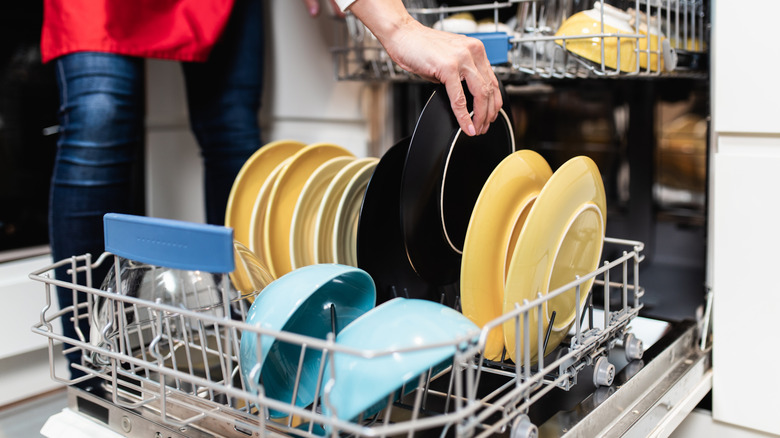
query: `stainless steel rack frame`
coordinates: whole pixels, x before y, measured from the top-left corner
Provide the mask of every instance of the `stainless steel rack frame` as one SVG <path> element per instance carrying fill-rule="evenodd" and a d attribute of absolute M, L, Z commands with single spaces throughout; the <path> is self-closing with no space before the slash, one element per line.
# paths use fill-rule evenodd
<path fill-rule="evenodd" d="M 562 287 L 515 305 L 515 309 L 488 323 L 483 329 L 447 343 L 394 350 L 354 350 L 337 344 L 332 333 L 324 340 L 245 324 L 247 301 L 224 298 L 225 312 L 195 311 L 94 288 L 92 269 L 110 261 L 118 274 L 118 257 L 105 252 L 94 263 L 90 255 L 74 256 L 29 274 L 31 279 L 43 283 L 47 303 L 32 331 L 48 338 L 52 379 L 72 386 L 87 379 L 99 379 L 106 390 L 104 397 L 73 390 L 70 407 L 97 419 L 119 433 L 149 436 L 316 436 L 324 430 L 333 436 L 409 436 L 422 431 L 461 436 L 490 436 L 511 431 L 513 437 L 534 436 L 539 431 L 526 414 L 530 408 L 552 389 L 571 390 L 586 367 L 593 367 L 593 385 L 609 388 L 616 374 L 609 357 L 619 351 L 628 362 L 642 358 L 643 345 L 630 331 L 629 325 L 639 312 L 644 291 L 638 284 L 643 243 L 606 237 L 605 244 L 623 248 L 622 255 Z M 380 414 L 348 421 L 324 413 L 322 407 L 330 403 L 330 390 L 337 381 L 350 376 L 324 372 L 337 353 L 368 359 L 443 347 L 453 348 L 454 354 L 445 367 L 425 372 L 394 395 L 390 395 Z M 266 396 L 263 385 L 243 380 L 238 356 L 240 336 L 255 336 L 258 344 L 272 340 L 297 346 L 301 352 L 291 400 L 279 400 Z M 533 364 L 530 360 L 530 333 L 537 335 L 539 351 L 544 351 L 545 334 L 543 322 L 548 301 L 558 296 L 573 293 L 577 303 L 582 296 L 603 298 L 603 329 L 596 324 L 592 302 L 577 310 L 571 334 L 553 353 Z M 498 363 L 486 361 L 480 355 L 491 331 L 511 321 L 517 334 L 517 349 L 524 348 L 524 359 L 517 365 L 508 360 Z M 321 357 L 315 400 L 309 407 L 295 404 L 305 352 L 314 352 Z M 96 302 L 104 300 L 110 306 L 112 318 L 107 326 L 95 328 L 104 342 L 96 342 L 80 330 L 78 339 L 65 338 L 60 323 L 77 324 L 83 319 L 94 321 Z M 61 342 L 67 351 L 81 352 L 81 363 L 74 366 L 86 374 L 78 379 L 58 375 L 52 363 Z M 54 312 L 51 305 L 56 286 L 86 295 L 86 302 Z M 65 266 L 73 276 L 71 281 L 54 280 L 53 269 Z M 592 291 L 581 288 L 590 278 L 595 281 Z M 528 320 L 534 314 L 539 322 L 533 328 Z M 84 271 L 86 280 L 78 283 L 78 273 Z M 257 365 L 248 374 L 254 377 L 260 372 Z M 272 419 L 271 411 L 283 414 Z M 496 378 L 503 383 L 493 387 Z"/>
<path fill-rule="evenodd" d="M 640 12 L 633 20 L 634 33 L 610 33 L 605 31 L 604 0 L 596 0 L 590 3 L 600 8 L 602 32 L 583 36 L 555 36 L 558 27 L 565 18 L 578 11 L 572 9 L 572 0 L 503 0 L 463 6 L 428 7 L 436 2 L 421 0 L 406 0 L 407 8 L 411 15 L 427 26 L 432 26 L 436 22 L 458 13 L 491 12 L 497 30 L 499 25 L 499 12 L 512 8 L 516 10 L 515 23 L 508 36 L 507 62 L 494 65 L 494 72 L 504 81 L 528 78 L 554 79 L 600 77 L 651 77 L 665 75 L 688 76 L 707 75 L 696 67 L 707 50 L 708 26 L 704 0 L 634 0 L 633 9 Z M 337 39 L 340 43 L 333 50 L 335 77 L 340 80 L 379 81 L 409 81 L 417 78 L 396 65 L 371 33 L 352 15 L 348 14 L 345 21 L 346 32 L 341 32 Z M 583 39 L 600 40 L 601 62 L 595 62 L 582 58 L 567 50 L 567 44 Z M 616 40 L 617 68 L 605 65 L 605 48 L 607 39 Z M 621 46 L 627 44 L 634 48 L 635 62 L 628 67 L 620 62 Z M 647 60 L 642 67 L 640 59 Z"/>

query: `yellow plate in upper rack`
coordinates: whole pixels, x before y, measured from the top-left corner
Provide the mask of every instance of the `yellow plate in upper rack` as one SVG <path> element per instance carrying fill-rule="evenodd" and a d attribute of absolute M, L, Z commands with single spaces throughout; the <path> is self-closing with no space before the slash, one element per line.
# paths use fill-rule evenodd
<path fill-rule="evenodd" d="M 577 276 L 582 276 L 598 268 L 603 244 L 606 216 L 606 198 L 602 179 L 597 166 L 589 157 L 580 156 L 570 159 L 554 172 L 535 201 L 517 241 L 508 269 L 503 308 L 504 314 L 513 311 L 516 304 L 523 305 L 524 300 L 533 301 L 539 292 L 543 295 L 575 280 Z M 577 306 L 582 307 L 593 282 L 592 278 L 580 286 L 580 302 L 575 302 L 575 288 L 547 301 L 543 308 L 541 337 L 546 333 L 552 311 L 557 312 L 544 355 L 550 353 L 564 338 L 574 322 Z M 529 358 L 533 364 L 537 361 L 539 352 L 539 336 L 537 310 L 533 309 L 529 314 L 529 331 L 524 331 L 524 320 L 520 317 L 521 339 L 515 339 L 516 322 L 513 318 L 504 323 L 503 329 L 508 358 L 523 365 L 525 358 L 524 332 L 528 337 Z"/>
<path fill-rule="evenodd" d="M 604 66 L 617 71 L 619 65 L 622 72 L 634 72 L 637 68 L 636 59 L 637 37 L 620 37 L 619 44 L 616 36 L 608 37 L 570 38 L 565 41 L 565 49 L 596 64 L 601 64 L 602 58 L 602 40 L 604 45 Z M 594 9 L 576 13 L 563 22 L 556 33 L 555 37 L 577 37 L 602 34 L 602 24 L 600 11 Z M 629 23 L 604 12 L 603 34 L 611 35 L 618 34 L 634 35 L 638 33 L 628 24 Z M 556 39 L 555 43 L 563 47 L 564 43 L 563 39 Z"/>
<path fill-rule="evenodd" d="M 247 247 L 250 247 L 250 225 L 253 207 L 261 186 L 275 168 L 283 161 L 294 154 L 305 146 L 303 143 L 291 140 L 281 140 L 266 144 L 257 150 L 244 164 L 237 175 L 231 188 L 227 204 L 225 218 L 225 226 L 233 228 L 234 232 L 234 238 Z"/>
<path fill-rule="evenodd" d="M 272 188 L 263 226 L 264 252 L 268 266 L 271 270 L 273 275 L 277 278 L 291 271 L 292 267 L 290 253 L 290 234 L 292 219 L 298 198 L 307 180 L 316 169 L 330 159 L 342 156 L 354 156 L 351 152 L 341 146 L 325 143 L 316 143 L 307 146 L 299 151 L 292 157 L 290 162 L 280 173 Z"/>
<path fill-rule="evenodd" d="M 313 264 L 315 263 L 314 248 L 315 231 L 317 214 L 321 201 L 330 182 L 340 170 L 353 161 L 356 157 L 346 156 L 333 158 L 322 165 L 313 173 L 307 181 L 297 201 L 293 215 L 290 236 L 290 250 L 293 269 Z"/>
<path fill-rule="evenodd" d="M 501 315 L 503 310 L 506 267 L 512 254 L 513 235 L 518 236 L 533 203 L 552 174 L 551 168 L 543 157 L 531 150 L 519 150 L 502 160 L 486 181 L 475 204 L 465 237 L 460 279 L 461 306 L 463 314 L 480 327 Z M 483 356 L 490 360 L 500 360 L 505 342 L 502 327 L 498 326 L 489 333 Z"/>

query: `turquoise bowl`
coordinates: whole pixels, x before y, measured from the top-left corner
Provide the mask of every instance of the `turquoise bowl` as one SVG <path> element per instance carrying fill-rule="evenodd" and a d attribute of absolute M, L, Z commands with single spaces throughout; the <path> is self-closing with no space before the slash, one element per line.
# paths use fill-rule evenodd
<path fill-rule="evenodd" d="M 435 373 L 448 368 L 456 351 L 457 340 L 473 334 L 475 341 L 481 329 L 461 313 L 441 304 L 427 300 L 396 298 L 378 306 L 352 322 L 337 335 L 336 341 L 338 345 L 364 351 L 384 352 L 389 351 L 399 351 L 368 358 L 341 352 L 336 352 L 332 363 L 326 364 L 323 394 L 326 387 L 331 386 L 328 394 L 323 397 L 323 414 L 350 421 L 362 415 L 366 418 L 380 411 L 386 404 L 391 394 L 400 395 L 400 390 L 405 384 L 408 392 L 417 386 L 419 376 L 430 369 Z M 409 351 L 402 350 L 437 344 L 450 344 L 438 347 Z M 327 381 L 332 369 L 335 377 L 330 386 Z"/>
<path fill-rule="evenodd" d="M 256 298 L 249 310 L 246 322 L 257 327 L 323 339 L 332 331 L 335 322 L 336 334 L 350 323 L 374 307 L 376 300 L 375 285 L 369 274 L 358 268 L 335 264 L 319 264 L 299 268 L 270 283 Z M 309 347 L 304 354 L 296 396 L 293 402 L 295 381 L 302 349 L 300 343 L 283 342 L 270 335 L 259 335 L 254 332 L 244 331 L 241 336 L 239 360 L 242 376 L 249 390 L 249 382 L 254 379 L 255 384 L 262 383 L 265 395 L 273 399 L 303 407 L 314 402 L 322 356 L 322 351 Z M 270 410 L 269 415 L 273 418 L 285 417 L 286 413 Z M 258 357 L 258 338 L 262 347 Z"/>

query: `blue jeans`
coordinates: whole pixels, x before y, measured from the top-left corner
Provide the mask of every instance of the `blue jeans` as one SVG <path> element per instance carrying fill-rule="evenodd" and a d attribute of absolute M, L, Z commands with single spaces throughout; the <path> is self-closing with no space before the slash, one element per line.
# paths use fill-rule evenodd
<path fill-rule="evenodd" d="M 138 183 L 135 171 L 143 154 L 145 105 L 144 92 L 144 59 L 106 53 L 78 52 L 55 59 L 60 98 L 59 116 L 61 129 L 50 192 L 49 234 L 53 260 L 89 253 L 96 257 L 104 251 L 102 217 L 107 212 L 143 214 L 142 202 L 133 198 Z M 235 177 L 243 164 L 261 144 L 258 116 L 262 86 L 263 45 L 262 0 L 237 0 L 227 28 L 206 63 L 182 63 L 191 128 L 199 144 L 204 166 L 206 221 L 215 224 L 223 224 L 228 195 Z M 73 305 L 73 291 L 60 288 L 58 294 L 61 308 Z M 108 266 L 93 273 L 94 287 L 99 287 Z M 75 331 L 64 315 L 65 336 L 75 338 Z M 71 363 L 79 361 L 80 352 L 67 355 Z M 56 273 L 58 279 L 71 281 L 62 269 Z M 89 334 L 87 321 L 83 321 L 82 333 Z M 82 373 L 71 372 L 75 378 Z M 172 172 L 181 171 L 173 166 Z"/>

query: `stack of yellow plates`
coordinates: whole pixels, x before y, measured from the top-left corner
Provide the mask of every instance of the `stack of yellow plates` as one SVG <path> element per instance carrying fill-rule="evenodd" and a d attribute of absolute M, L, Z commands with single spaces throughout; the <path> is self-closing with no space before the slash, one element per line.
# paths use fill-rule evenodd
<path fill-rule="evenodd" d="M 293 215 L 290 238 L 290 248 L 292 267 L 295 269 L 315 263 L 315 255 L 314 246 L 317 212 L 329 183 L 337 174 L 341 170 L 356 158 L 347 156 L 333 158 L 322 165 L 309 177 L 297 201 Z"/>
<path fill-rule="evenodd" d="M 235 178 L 228 200 L 225 218 L 225 226 L 233 228 L 234 232 L 234 238 L 242 244 L 251 248 L 250 235 L 250 225 L 253 214 L 253 207 L 262 187 L 277 166 L 306 145 L 302 143 L 288 139 L 269 143 L 257 150 L 244 164 Z M 257 252 L 256 248 L 252 249 Z"/>
<path fill-rule="evenodd" d="M 606 214 L 606 198 L 602 179 L 596 164 L 588 157 L 580 156 L 571 159 L 558 168 L 539 194 L 531 209 L 520 233 L 509 264 L 504 292 L 503 313 L 510 312 L 526 300 L 531 301 L 571 282 L 598 268 L 603 245 Z M 556 313 L 545 354 L 551 352 L 564 338 L 574 322 L 577 306 L 582 307 L 594 279 L 590 279 L 580 287 L 579 303 L 575 298 L 575 289 L 571 289 L 549 300 L 545 306 L 542 324 L 542 333 L 546 333 L 552 313 Z M 538 326 L 537 312 L 531 311 L 528 316 L 528 346 L 524 345 L 523 339 L 516 339 L 516 323 L 515 319 L 504 322 L 503 330 L 508 357 L 517 363 L 524 363 L 527 349 L 531 363 L 538 360 L 540 340 Z"/>
<path fill-rule="evenodd" d="M 279 174 L 290 162 L 290 158 L 287 158 L 275 167 L 263 184 L 257 196 L 253 205 L 250 227 L 250 249 L 258 255 L 262 260 L 265 260 L 263 240 L 264 240 L 263 231 L 263 225 L 268 207 L 271 190 L 276 181 Z"/>
<path fill-rule="evenodd" d="M 351 266 L 357 266 L 357 229 L 360 210 L 367 186 L 379 161 L 377 158 L 367 158 L 364 164 L 350 180 L 344 190 L 338 204 L 338 208 L 332 230 L 333 242 L 332 251 L 334 262 Z"/>
<path fill-rule="evenodd" d="M 362 158 L 354 161 L 346 166 L 337 173 L 328 185 L 319 206 L 316 218 L 314 244 L 315 263 L 335 263 L 334 250 L 336 243 L 334 236 L 334 230 L 336 226 L 336 218 L 340 209 L 340 202 L 353 178 L 360 174 L 366 166 L 371 166 L 372 171 L 376 164 L 376 158 Z"/>
<path fill-rule="evenodd" d="M 513 246 L 517 239 L 532 205 L 552 173 L 549 165 L 538 153 L 528 150 L 520 150 L 506 157 L 493 171 L 482 189 L 472 212 L 465 239 L 461 271 L 461 306 L 464 314 L 480 327 L 503 314 L 504 290 L 507 262 L 513 251 Z M 489 332 L 484 357 L 490 360 L 500 360 L 504 347 L 504 338 L 501 326 Z"/>
<path fill-rule="evenodd" d="M 306 146 L 290 158 L 290 162 L 281 170 L 271 190 L 268 203 L 263 222 L 263 248 L 265 259 L 273 275 L 278 278 L 292 270 L 290 246 L 292 219 L 297 202 L 307 181 L 314 172 L 322 165 L 333 158 L 354 156 L 351 152 L 339 146 L 325 143 L 317 143 Z"/>
<path fill-rule="evenodd" d="M 483 187 L 471 216 L 465 240 L 461 270 L 461 304 L 463 313 L 476 324 L 483 327 L 492 320 L 571 282 L 597 268 L 601 257 L 605 225 L 606 201 L 602 178 L 592 159 L 582 156 L 571 159 L 553 173 L 547 162 L 537 152 L 521 150 L 505 158 L 494 170 Z M 511 319 L 488 332 L 483 354 L 487 360 L 509 359 L 521 364 L 527 359 L 532 363 L 537 361 L 540 346 L 538 311 L 530 311 L 527 327 L 524 320 Z M 549 299 L 543 309 L 542 333 L 546 333 L 554 311 L 555 315 L 545 354 L 555 349 L 565 337 L 574 322 L 577 306 L 582 307 L 593 280 L 581 285 L 577 302 L 574 288 Z M 529 339 L 527 358 L 523 339 Z M 520 340 L 516 338 L 519 323 Z"/>

